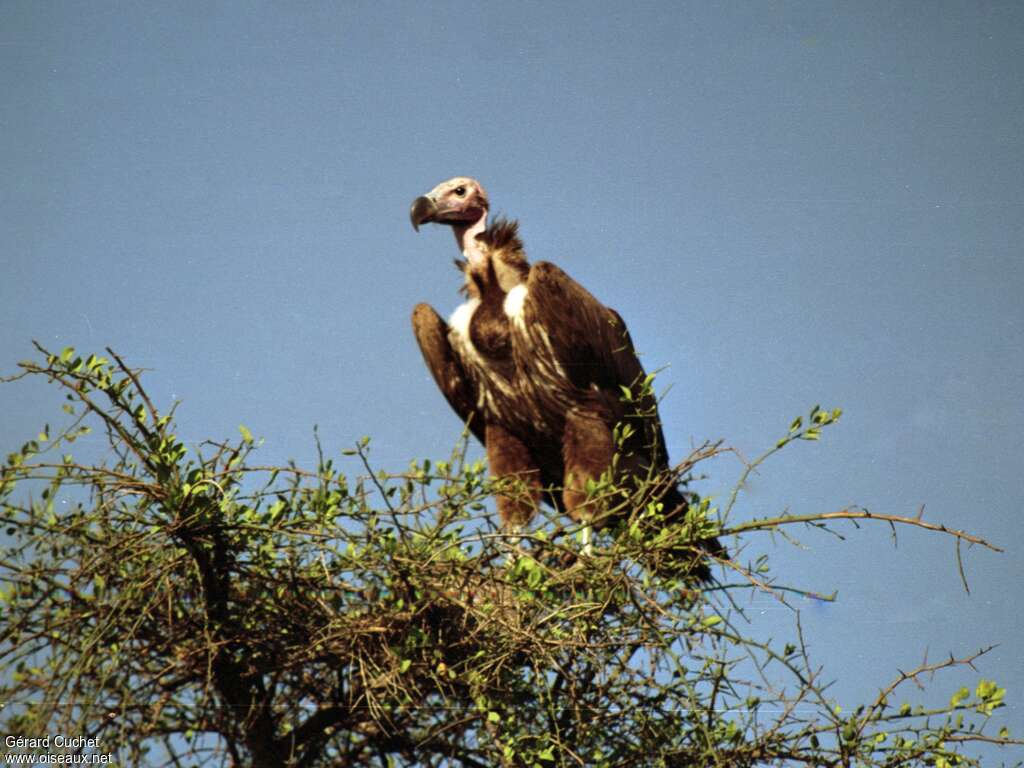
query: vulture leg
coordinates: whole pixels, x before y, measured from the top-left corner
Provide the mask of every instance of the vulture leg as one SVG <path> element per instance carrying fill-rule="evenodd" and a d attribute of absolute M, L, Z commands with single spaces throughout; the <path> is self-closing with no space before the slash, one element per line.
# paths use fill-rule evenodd
<path fill-rule="evenodd" d="M 435 381 L 453 409 L 464 423 L 468 422 L 470 430 L 477 439 L 484 443 L 484 427 L 482 418 L 476 412 L 476 395 L 472 383 L 467 377 L 452 349 L 448 339 L 448 326 L 431 306 L 421 302 L 413 309 L 412 320 L 415 335 L 423 357 Z"/>
<path fill-rule="evenodd" d="M 591 539 L 592 534 L 590 522 L 601 511 L 595 508 L 595 502 L 587 498 L 587 481 L 597 481 L 612 464 L 615 448 L 612 432 L 599 414 L 585 409 L 574 408 L 567 414 L 563 442 L 563 454 L 565 469 L 563 501 L 567 514 L 575 521 L 585 522 L 582 532 L 584 554 L 590 555 L 592 550 Z"/>
<path fill-rule="evenodd" d="M 500 426 L 488 423 L 485 429 L 485 442 L 490 470 L 494 477 L 509 481 L 510 488 L 496 496 L 496 501 L 503 528 L 508 531 L 516 533 L 531 520 L 540 502 L 539 472 L 529 451 L 522 441 Z"/>

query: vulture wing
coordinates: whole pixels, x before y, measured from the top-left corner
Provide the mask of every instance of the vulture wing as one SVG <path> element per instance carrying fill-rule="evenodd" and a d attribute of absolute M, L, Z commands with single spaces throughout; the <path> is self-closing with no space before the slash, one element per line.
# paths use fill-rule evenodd
<path fill-rule="evenodd" d="M 468 422 L 470 430 L 480 442 L 484 443 L 484 418 L 477 408 L 477 394 L 472 383 L 466 375 L 448 340 L 448 326 L 432 307 L 422 302 L 415 307 L 412 317 L 413 329 L 423 357 L 435 381 L 453 409 L 464 423 Z"/>
<path fill-rule="evenodd" d="M 630 388 L 636 396 L 640 395 L 645 374 L 625 324 L 617 312 L 605 306 L 560 268 L 548 262 L 538 262 L 530 270 L 523 310 L 526 325 L 536 324 L 544 329 L 550 341 L 552 352 L 575 387 L 583 391 L 599 390 L 605 403 L 618 402 L 623 396 L 622 387 Z M 638 404 L 643 412 L 655 416 L 648 424 L 654 431 L 647 436 L 654 444 L 656 465 L 663 469 L 667 463 L 664 439 L 656 414 L 658 405 L 652 394 L 647 394 Z"/>
<path fill-rule="evenodd" d="M 550 340 L 553 352 L 576 388 L 587 389 L 594 383 L 603 389 L 617 390 L 620 385 L 631 387 L 636 380 L 644 378 L 644 371 L 637 357 L 625 325 L 618 313 L 606 307 L 557 266 L 548 262 L 539 262 L 530 269 L 527 284 L 527 295 L 523 308 L 526 325 L 537 324 L 544 328 Z"/>
<path fill-rule="evenodd" d="M 616 414 L 618 419 L 639 413 L 644 414 L 644 427 L 635 434 L 643 443 L 632 448 L 642 448 L 651 458 L 654 470 L 668 469 L 668 457 L 654 395 L 643 384 L 646 374 L 637 356 L 625 324 L 617 312 L 603 305 L 557 266 L 546 262 L 539 262 L 530 269 L 522 311 L 525 325 L 543 328 L 550 342 L 551 351 L 575 387 L 584 392 L 597 390 L 598 407 Z M 670 517 L 685 513 L 689 503 L 675 485 L 666 488 L 663 500 Z M 700 541 L 699 546 L 716 558 L 726 558 L 725 548 L 715 539 Z M 620 404 L 623 394 L 621 386 L 632 390 L 637 411 Z M 706 563 L 699 563 L 693 573 L 702 581 L 710 580 L 710 571 Z M 687 560 L 690 550 L 683 546 Z"/>

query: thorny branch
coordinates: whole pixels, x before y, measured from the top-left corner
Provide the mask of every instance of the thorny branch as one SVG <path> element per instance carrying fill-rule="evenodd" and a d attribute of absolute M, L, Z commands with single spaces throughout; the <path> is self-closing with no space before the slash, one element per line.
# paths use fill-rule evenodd
<path fill-rule="evenodd" d="M 798 588 L 778 585 L 765 571 L 720 558 L 741 584 L 695 584 L 691 566 L 705 556 L 699 542 L 730 535 L 736 553 L 742 537 L 799 523 L 820 526 L 842 520 L 908 525 L 1001 551 L 973 534 L 914 518 L 858 510 L 731 522 L 745 479 L 790 440 L 813 439 L 839 415 L 816 408 L 768 453 L 747 464 L 722 516 L 695 495 L 684 517 L 667 521 L 655 500 L 670 485 L 692 478 L 706 461 L 730 449 L 708 442 L 668 474 L 631 489 L 604 482 L 593 495 L 614 523 L 599 531 L 593 556 L 580 556 L 573 525 L 551 518 L 522 537 L 516 549 L 491 525 L 487 507 L 497 485 L 460 445 L 445 462 L 416 462 L 399 474 L 374 471 L 363 440 L 352 450 L 357 472 L 349 476 L 318 447 L 316 470 L 251 464 L 253 437 L 187 446 L 174 433 L 173 407 L 163 415 L 142 387 L 142 375 L 109 349 L 107 358 L 39 349 L 45 361 L 23 363 L 17 378 L 42 377 L 68 397 L 69 425 L 26 443 L 2 468 L 0 494 L 9 542 L 0 555 L 6 625 L 0 643 L 4 729 L 10 733 L 80 732 L 119 746 L 119 759 L 131 764 L 242 766 L 392 765 L 535 766 L 974 765 L 969 744 L 1021 744 L 990 724 L 1006 692 L 988 680 L 930 709 L 893 699 L 904 688 L 951 667 L 972 667 L 984 653 L 920 665 L 884 686 L 875 700 L 845 717 L 836 711 L 822 670 L 812 665 L 797 617 L 799 645 L 782 647 L 747 635 L 733 591 L 755 589 L 780 597 Z M 60 454 L 97 421 L 107 436 L 111 460 L 85 463 Z"/>

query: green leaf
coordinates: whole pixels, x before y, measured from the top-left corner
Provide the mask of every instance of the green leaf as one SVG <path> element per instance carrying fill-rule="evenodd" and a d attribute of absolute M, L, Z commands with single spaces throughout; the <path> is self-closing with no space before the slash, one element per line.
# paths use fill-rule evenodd
<path fill-rule="evenodd" d="M 489 711 L 487 717 L 488 721 L 492 723 L 500 723 L 501 719 L 500 715 L 494 711 Z"/>
<path fill-rule="evenodd" d="M 798 416 L 791 424 L 789 429 L 790 433 L 795 433 L 801 428 L 802 424 L 802 417 Z"/>
<path fill-rule="evenodd" d="M 249 443 L 253 442 L 253 436 L 250 430 L 244 425 L 240 424 L 238 427 L 239 431 L 241 434 L 244 442 Z"/>
<path fill-rule="evenodd" d="M 970 696 L 970 692 L 968 688 L 962 687 L 950 698 L 950 706 L 954 708 L 958 706 L 961 702 Z"/>

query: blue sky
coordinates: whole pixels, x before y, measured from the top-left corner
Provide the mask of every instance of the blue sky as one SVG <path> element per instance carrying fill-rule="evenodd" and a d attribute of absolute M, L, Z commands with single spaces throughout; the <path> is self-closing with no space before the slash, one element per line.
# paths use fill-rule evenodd
<path fill-rule="evenodd" d="M 378 464 L 398 470 L 411 458 L 446 455 L 460 430 L 421 362 L 408 322 L 412 306 L 425 299 L 446 314 L 459 303 L 451 234 L 432 227 L 415 235 L 406 218 L 410 200 L 453 174 L 480 178 L 497 212 L 519 219 L 530 258 L 553 260 L 624 316 L 649 369 L 661 368 L 665 428 L 674 458 L 705 439 L 723 438 L 748 456 L 769 445 L 814 403 L 843 407 L 846 415 L 819 445 L 793 445 L 752 481 L 738 516 L 835 510 L 855 502 L 880 512 L 914 514 L 981 534 L 1008 552 L 967 552 L 970 597 L 958 583 L 952 541 L 906 530 L 894 551 L 882 527 L 850 531 L 846 541 L 802 532 L 803 550 L 760 538 L 746 552 L 769 551 L 783 581 L 822 592 L 840 591 L 840 602 L 804 611 L 804 627 L 816 657 L 837 680 L 836 698 L 853 705 L 918 660 L 1000 644 L 975 673 L 938 679 L 937 698 L 984 675 L 1010 688 L 1002 721 L 1024 734 L 1024 646 L 1018 586 L 1024 574 L 1020 435 L 1024 430 L 1024 6 L 1014 3 L 490 3 L 167 4 L 6 2 L 0 13 L 0 370 L 31 354 L 30 340 L 93 351 L 109 345 L 148 373 L 149 389 L 160 403 L 180 398 L 182 434 L 191 439 L 236 435 L 240 422 L 265 439 L 264 459 L 311 461 L 313 424 L 333 451 L 371 434 Z M 53 393 L 20 384 L 0 388 L 0 450 L 14 448 L 58 413 Z M 750 631 L 783 638 L 793 623 L 789 612 L 758 599 Z M 699 490 L 722 495 L 740 473 L 739 464 L 722 458 Z"/>

